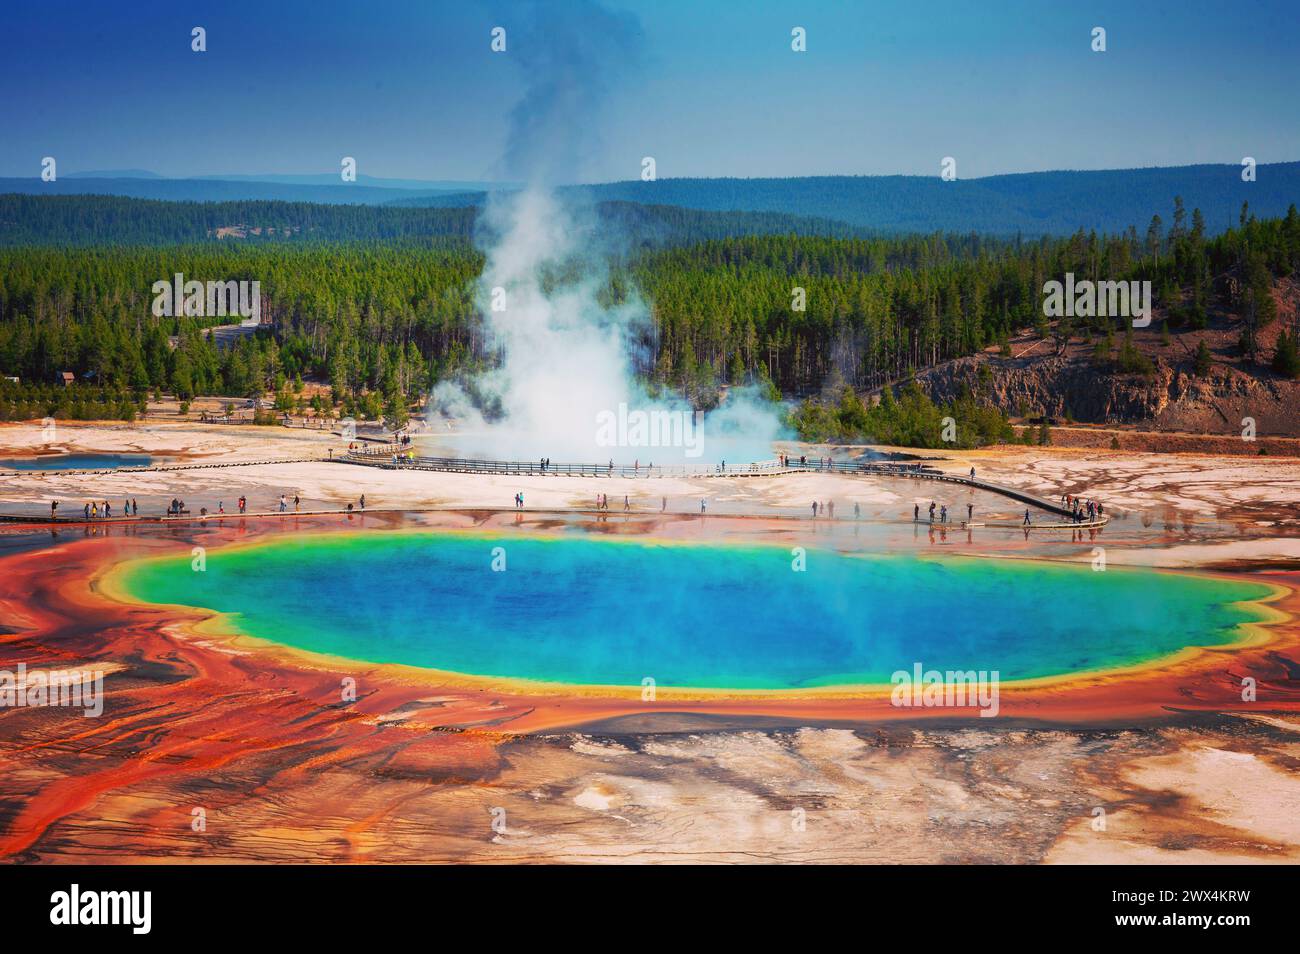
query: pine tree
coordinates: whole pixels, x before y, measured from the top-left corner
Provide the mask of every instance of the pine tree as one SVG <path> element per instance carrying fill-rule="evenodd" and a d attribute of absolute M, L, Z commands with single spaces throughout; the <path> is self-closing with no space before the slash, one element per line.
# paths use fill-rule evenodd
<path fill-rule="evenodd" d="M 1298 353 L 1296 340 L 1284 330 L 1279 335 L 1272 364 L 1273 371 L 1292 380 L 1300 376 L 1300 353 Z"/>
<path fill-rule="evenodd" d="M 1212 361 L 1212 356 L 1204 340 L 1200 340 L 1194 360 L 1193 374 L 1198 377 L 1206 377 L 1210 372 Z"/>

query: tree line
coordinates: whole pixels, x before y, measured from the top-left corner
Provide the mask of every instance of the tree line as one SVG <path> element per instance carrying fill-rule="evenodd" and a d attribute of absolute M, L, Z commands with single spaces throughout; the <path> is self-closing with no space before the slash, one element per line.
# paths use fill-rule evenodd
<path fill-rule="evenodd" d="M 1168 229 L 1160 219 L 1113 237 L 1091 233 L 1030 242 L 973 235 L 884 237 L 782 234 L 727 236 L 694 242 L 629 248 L 609 265 L 602 297 L 611 303 L 638 297 L 646 303 L 646 321 L 639 327 L 638 370 L 652 389 L 677 391 L 702 408 L 716 400 L 718 385 L 750 383 L 787 397 L 817 396 L 829 380 L 860 392 L 906 381 L 912 372 L 1007 341 L 1020 329 L 1037 326 L 1043 336 L 1127 332 L 1123 318 L 1080 318 L 1049 325 L 1042 313 L 1043 285 L 1048 279 L 1150 280 L 1171 326 L 1201 327 L 1215 307 L 1241 317 L 1243 355 L 1261 364 L 1277 357 L 1260 353 L 1258 331 L 1277 318 L 1271 283 L 1300 267 L 1300 220 L 1294 207 L 1281 219 L 1257 219 L 1243 208 L 1237 227 L 1209 237 L 1200 215 L 1176 202 Z M 473 375 L 500 361 L 499 345 L 487 331 L 476 295 L 484 257 L 464 235 L 418 239 L 66 247 L 28 246 L 0 249 L 0 373 L 44 384 L 63 371 L 135 393 L 163 390 L 181 395 L 258 395 L 306 377 L 329 383 L 334 403 L 401 416 L 407 404 L 443 379 Z M 260 281 L 263 313 L 272 326 L 222 350 L 205 334 L 207 328 L 233 319 L 153 316 L 151 285 L 180 272 L 188 279 Z M 1276 349 L 1293 355 L 1295 335 L 1291 329 Z"/>

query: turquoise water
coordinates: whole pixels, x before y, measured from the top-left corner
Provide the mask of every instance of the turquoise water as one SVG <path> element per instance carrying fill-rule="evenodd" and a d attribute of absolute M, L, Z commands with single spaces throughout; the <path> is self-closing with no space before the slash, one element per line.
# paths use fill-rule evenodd
<path fill-rule="evenodd" d="M 1237 624 L 1259 617 L 1234 601 L 1262 598 L 1269 590 L 1261 585 L 1141 571 L 980 559 L 924 560 L 906 556 L 853 557 L 808 550 L 806 572 L 793 572 L 788 548 L 764 546 L 666 545 L 587 538 L 490 537 L 421 533 L 322 534 L 208 553 L 205 572 L 191 570 L 191 556 L 129 565 L 122 580 L 127 591 L 144 601 L 204 607 L 228 613 L 241 631 L 294 647 L 374 662 L 395 663 L 480 675 L 583 684 L 639 685 L 649 675 L 661 686 L 778 689 L 840 684 L 887 683 L 893 671 L 913 668 L 997 670 L 1005 680 L 1135 664 L 1192 645 L 1224 644 L 1240 637 Z M 492 571 L 493 549 L 504 548 L 505 572 Z"/>
<path fill-rule="evenodd" d="M 0 470 L 57 470 L 80 469 L 115 469 L 123 467 L 139 467 L 148 466 L 152 459 L 146 455 L 122 454 L 58 454 L 32 458 L 0 459 Z"/>

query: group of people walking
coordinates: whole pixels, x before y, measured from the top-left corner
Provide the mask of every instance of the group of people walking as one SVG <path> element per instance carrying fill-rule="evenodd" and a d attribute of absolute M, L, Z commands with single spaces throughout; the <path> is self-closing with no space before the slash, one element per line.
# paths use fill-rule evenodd
<path fill-rule="evenodd" d="M 831 458 L 827 458 L 817 457 L 812 466 L 817 470 L 833 470 L 833 462 Z M 778 458 L 782 467 L 788 469 L 791 465 L 791 457 L 787 454 L 780 454 Z M 799 467 L 809 467 L 807 455 L 801 455 L 797 462 Z"/>
<path fill-rule="evenodd" d="M 928 519 L 930 523 L 948 524 L 949 520 L 949 510 L 946 504 L 938 505 L 932 500 L 928 507 Z M 914 503 L 914 511 L 913 516 L 914 522 L 920 522 L 920 508 L 919 503 Z M 973 504 L 967 503 L 967 524 L 973 520 Z M 938 511 L 936 522 L 936 507 Z"/>
<path fill-rule="evenodd" d="M 928 508 L 928 519 L 930 523 L 936 523 L 936 508 L 938 508 L 938 522 L 942 524 L 948 523 L 948 509 L 946 504 L 942 505 L 937 505 L 935 501 L 930 501 Z M 914 522 L 919 522 L 920 516 L 920 510 L 919 503 L 914 503 Z M 973 510 L 973 506 L 968 505 L 968 519 Z"/>
<path fill-rule="evenodd" d="M 86 502 L 83 507 L 83 516 L 86 521 L 103 519 L 139 517 L 138 501 L 133 497 L 123 501 L 120 511 L 116 511 L 109 500 L 97 500 Z M 167 506 L 166 515 L 170 517 L 189 513 L 185 500 L 173 497 Z M 242 515 L 247 512 L 248 503 L 246 495 L 241 495 L 237 500 L 238 513 Z M 290 499 L 285 493 L 279 499 L 279 512 L 283 513 L 288 511 Z M 50 520 L 57 520 L 60 501 L 52 500 L 50 504 Z M 291 498 L 294 512 L 301 511 L 301 497 L 296 494 Z M 219 501 L 214 514 L 225 515 L 224 501 Z M 516 494 L 516 508 L 523 509 L 523 494 Z M 359 497 L 359 509 L 364 512 L 366 506 L 365 494 Z M 208 507 L 202 507 L 199 514 L 206 517 L 209 513 Z M 355 508 L 354 503 L 349 503 L 346 510 L 351 513 Z M 626 496 L 624 509 L 628 509 Z"/>
<path fill-rule="evenodd" d="M 1062 495 L 1061 500 L 1063 506 L 1070 511 L 1071 520 L 1076 523 L 1091 522 L 1101 519 L 1104 514 L 1104 508 L 1100 503 L 1092 499 L 1086 499 L 1066 493 Z"/>
<path fill-rule="evenodd" d="M 823 502 L 813 501 L 811 506 L 812 510 L 812 515 L 815 520 L 819 516 L 829 519 L 834 519 L 835 515 L 835 504 L 833 500 Z M 855 502 L 853 507 L 854 517 L 855 520 L 860 519 L 861 515 L 861 508 L 860 503 Z"/>
<path fill-rule="evenodd" d="M 110 519 L 113 515 L 113 509 L 109 500 L 101 501 L 92 501 L 85 504 L 83 508 L 84 519 Z M 121 516 L 129 516 L 138 515 L 138 505 L 133 498 L 124 500 Z M 58 500 L 51 503 L 51 518 L 57 518 Z"/>

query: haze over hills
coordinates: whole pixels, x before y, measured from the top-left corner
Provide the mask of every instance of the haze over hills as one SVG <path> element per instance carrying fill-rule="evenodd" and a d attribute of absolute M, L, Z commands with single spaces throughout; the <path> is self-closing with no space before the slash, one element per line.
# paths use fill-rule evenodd
<path fill-rule="evenodd" d="M 97 170 L 63 173 L 66 178 L 87 179 L 116 179 L 120 178 L 135 179 L 161 179 L 165 177 L 151 171 L 142 169 L 123 169 L 119 170 Z"/>
<path fill-rule="evenodd" d="M 1156 213 L 1168 219 L 1174 196 L 1181 196 L 1187 209 L 1201 208 L 1209 233 L 1218 233 L 1237 221 L 1243 201 L 1259 216 L 1279 216 L 1300 198 L 1300 162 L 1258 165 L 1256 182 L 1242 182 L 1240 166 L 1227 164 L 1121 170 L 1019 173 L 945 182 L 938 176 L 837 176 L 790 178 L 686 178 L 566 186 L 561 191 L 595 202 L 618 201 L 717 212 L 761 212 L 842 222 L 846 228 L 888 233 L 971 232 L 1004 236 L 1065 235 L 1080 229 L 1114 234 L 1134 225 L 1142 229 Z M 360 177 L 356 183 L 340 183 L 337 174 L 251 175 L 168 179 L 139 170 L 114 176 L 70 174 L 48 184 L 35 177 L 0 179 L 0 191 L 41 195 L 95 194 L 182 201 L 278 200 L 292 202 L 439 207 L 460 207 L 481 204 L 488 189 L 512 189 L 515 184 Z"/>
<path fill-rule="evenodd" d="M 141 244 L 160 245 L 213 242 L 333 242 L 398 240 L 470 242 L 474 235 L 479 212 L 469 204 L 414 207 L 386 205 L 350 205 L 254 200 L 211 202 L 174 202 L 99 195 L 1 195 L 0 200 L 0 246 L 103 246 Z M 870 231 L 831 220 L 769 212 L 720 212 L 622 202 L 599 202 L 593 207 L 612 248 L 634 248 L 759 234 L 792 234 L 846 238 L 863 237 Z"/>
<path fill-rule="evenodd" d="M 403 187 L 379 187 L 360 182 L 344 184 L 335 176 L 327 177 L 329 184 L 269 181 L 258 179 L 179 179 L 136 177 L 100 178 L 61 175 L 55 182 L 44 182 L 38 178 L 0 178 L 0 193 L 44 195 L 105 195 L 149 199 L 196 202 L 251 200 L 380 205 L 402 197 L 432 197 L 444 194 L 463 193 L 464 188 L 443 190 L 432 188 L 421 190 Z"/>
<path fill-rule="evenodd" d="M 475 180 L 427 180 L 377 177 L 358 173 L 355 184 L 386 189 L 407 190 L 421 192 L 484 192 L 499 189 L 511 189 L 520 187 L 518 183 L 481 181 Z M 219 174 L 188 177 L 182 181 L 202 181 L 260 182 L 295 185 L 336 186 L 342 189 L 348 188 L 353 184 L 341 182 L 339 172 L 314 174 Z"/>

